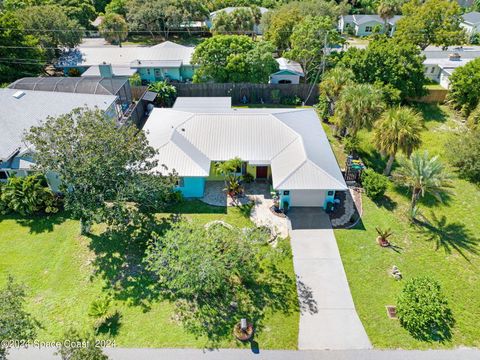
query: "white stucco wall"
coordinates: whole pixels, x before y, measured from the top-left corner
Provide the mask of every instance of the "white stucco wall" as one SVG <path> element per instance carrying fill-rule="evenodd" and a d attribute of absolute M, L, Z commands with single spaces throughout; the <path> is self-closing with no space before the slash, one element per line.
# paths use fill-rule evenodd
<path fill-rule="evenodd" d="M 270 79 L 270 83 L 273 84 L 277 84 L 282 80 L 290 80 L 292 84 L 299 84 L 300 80 L 300 76 L 296 75 L 290 75 L 284 74 L 286 75 L 272 75 Z"/>

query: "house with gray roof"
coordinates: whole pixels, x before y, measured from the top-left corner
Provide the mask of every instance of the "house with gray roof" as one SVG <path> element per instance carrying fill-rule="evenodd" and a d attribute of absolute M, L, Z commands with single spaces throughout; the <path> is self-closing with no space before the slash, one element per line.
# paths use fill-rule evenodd
<path fill-rule="evenodd" d="M 350 33 L 353 35 L 361 37 L 371 35 L 374 31 L 375 28 L 379 28 L 382 33 L 384 30 L 384 20 L 380 16 L 376 15 L 357 14 L 355 15 L 346 15 L 340 16 L 338 23 L 338 30 L 342 33 Z M 387 20 L 387 32 L 391 37 L 395 31 L 397 22 L 401 17 L 400 15 L 396 15 L 391 18 Z"/>
<path fill-rule="evenodd" d="M 279 70 L 276 72 L 270 75 L 270 79 L 269 83 L 274 84 L 300 84 L 300 79 L 304 77 L 304 72 L 301 65 L 298 62 L 284 58 L 277 58 L 276 60 L 279 66 Z"/>
<path fill-rule="evenodd" d="M 0 134 L 0 180 L 5 180 L 12 175 L 25 176 L 31 171 L 34 164 L 33 154 L 35 150 L 23 140 L 24 133 L 34 126 L 39 125 L 50 116 L 58 116 L 68 113 L 77 108 L 85 107 L 102 110 L 108 117 L 117 118 L 118 114 L 117 97 L 110 94 L 89 94 L 65 92 L 58 92 L 35 90 L 23 90 L 4 88 L 0 90 Z M 58 190 L 58 180 L 54 174 L 47 174 L 47 180 L 54 191 Z"/>
<path fill-rule="evenodd" d="M 106 46 L 102 47 L 94 46 L 81 46 L 64 54 L 56 64 L 57 68 L 62 68 L 67 75 L 72 73 L 72 69 L 86 76 L 95 76 L 99 75 L 104 76 L 101 72 L 100 64 L 110 64 L 113 77 L 126 76 L 130 76 L 137 72 L 144 82 L 152 82 L 164 80 L 179 81 L 184 81 L 192 79 L 194 71 L 191 61 L 191 57 L 194 51 L 194 47 L 177 44 L 169 41 L 164 42 L 151 47 L 139 46 L 126 46 L 120 47 Z"/>
<path fill-rule="evenodd" d="M 347 187 L 328 140 L 314 109 L 263 109 L 231 108 L 229 98 L 222 102 L 217 98 L 180 98 L 172 109 L 162 108 L 154 109 L 144 128 L 147 137 L 151 145 L 159 151 L 155 158 L 159 163 L 158 171 L 165 172 L 164 165 L 170 170 L 175 170 L 180 178 L 178 189 L 186 197 L 200 198 L 204 196 L 206 183 L 210 181 L 221 180 L 215 172 L 214 164 L 237 157 L 242 158 L 243 164 L 238 170 L 242 175 L 249 173 L 254 179 L 268 181 L 279 194 L 280 207 L 297 206 L 325 207 L 328 202 L 334 202 L 335 191 L 346 191 Z M 209 102 L 213 107 L 204 106 Z"/>
<path fill-rule="evenodd" d="M 475 33 L 480 32 L 480 12 L 475 11 L 471 11 L 473 12 L 466 13 L 462 15 L 462 20 L 460 24 L 461 27 L 464 28 L 467 33 L 467 34 L 472 35 Z"/>

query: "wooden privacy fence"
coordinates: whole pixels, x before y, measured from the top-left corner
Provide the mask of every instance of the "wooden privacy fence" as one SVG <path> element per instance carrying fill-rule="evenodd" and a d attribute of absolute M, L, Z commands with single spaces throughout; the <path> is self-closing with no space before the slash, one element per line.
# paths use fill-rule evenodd
<path fill-rule="evenodd" d="M 232 105 L 241 105 L 245 103 L 258 104 L 262 103 L 271 104 L 281 104 L 294 105 L 295 98 L 298 97 L 301 102 L 305 101 L 310 93 L 311 93 L 305 105 L 313 105 L 318 102 L 319 90 L 318 85 L 304 84 L 266 84 L 244 83 L 206 83 L 202 84 L 182 83 L 173 83 L 177 90 L 177 97 L 232 97 Z"/>
<path fill-rule="evenodd" d="M 428 92 L 427 95 L 421 97 L 409 99 L 409 100 L 417 102 L 426 103 L 442 103 L 445 101 L 448 91 L 447 89 L 427 89 Z"/>

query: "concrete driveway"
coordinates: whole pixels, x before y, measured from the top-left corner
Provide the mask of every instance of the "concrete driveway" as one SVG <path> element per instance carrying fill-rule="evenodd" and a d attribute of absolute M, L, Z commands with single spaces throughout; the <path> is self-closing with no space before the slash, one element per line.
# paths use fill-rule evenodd
<path fill-rule="evenodd" d="M 297 278 L 297 288 L 301 311 L 299 330 L 299 350 L 315 350 L 330 349 L 335 350 L 358 349 L 368 349 L 372 346 L 356 312 L 335 238 L 328 216 L 321 208 L 293 208 L 289 211 L 290 225 L 290 232 L 293 254 L 294 267 Z"/>

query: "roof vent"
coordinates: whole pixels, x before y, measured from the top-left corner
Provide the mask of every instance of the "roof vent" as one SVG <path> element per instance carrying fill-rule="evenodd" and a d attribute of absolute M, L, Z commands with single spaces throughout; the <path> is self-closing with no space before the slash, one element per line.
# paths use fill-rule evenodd
<path fill-rule="evenodd" d="M 449 54 L 449 60 L 452 61 L 460 61 L 461 59 L 461 55 L 458 53 L 453 53 Z"/>
<path fill-rule="evenodd" d="M 16 92 L 12 95 L 12 96 L 17 99 L 19 99 L 23 97 L 23 96 L 27 94 L 23 91 L 18 91 Z"/>

